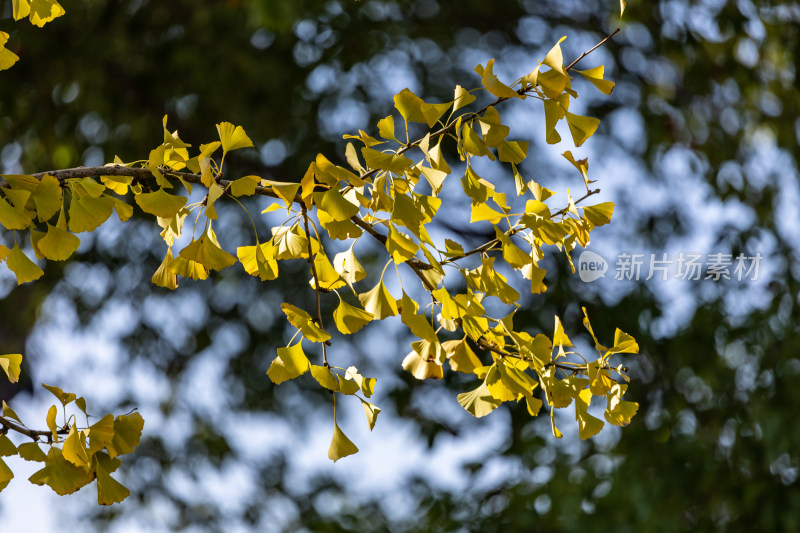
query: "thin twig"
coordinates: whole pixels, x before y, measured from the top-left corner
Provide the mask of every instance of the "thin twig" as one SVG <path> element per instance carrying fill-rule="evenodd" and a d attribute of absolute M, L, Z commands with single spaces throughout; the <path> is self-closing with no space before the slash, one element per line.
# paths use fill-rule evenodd
<path fill-rule="evenodd" d="M 619 26 L 618 27 L 589 50 L 584 52 L 569 65 L 564 69 L 567 71 L 571 70 L 575 65 L 588 55 L 603 45 L 621 30 Z"/>
<path fill-rule="evenodd" d="M 3 427 L 4 431 L 0 431 L 3 433 L 6 431 L 11 430 L 29 437 L 34 441 L 38 441 L 40 437 L 48 437 L 52 440 L 52 431 L 48 430 L 32 430 L 18 424 L 4 417 L 0 417 L 0 423 Z M 56 430 L 56 433 L 60 435 L 68 434 L 70 429 L 64 428 Z"/>
<path fill-rule="evenodd" d="M 301 207 L 308 247 L 308 261 L 311 267 L 311 271 L 315 282 L 315 289 L 317 316 L 317 321 L 320 328 L 324 329 L 321 306 L 320 287 L 312 249 L 312 238 L 309 230 L 308 217 L 308 213 L 305 204 L 301 202 Z M 322 342 L 323 366 L 329 367 L 326 350 L 329 341 Z"/>

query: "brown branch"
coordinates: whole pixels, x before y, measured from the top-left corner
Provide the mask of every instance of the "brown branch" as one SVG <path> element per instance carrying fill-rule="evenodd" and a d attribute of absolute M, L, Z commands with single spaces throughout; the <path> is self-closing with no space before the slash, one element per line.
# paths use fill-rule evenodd
<path fill-rule="evenodd" d="M 589 50 L 584 52 L 569 65 L 564 69 L 567 71 L 571 70 L 575 65 L 588 55 L 603 45 L 608 41 L 621 30 L 619 26 Z"/>
<path fill-rule="evenodd" d="M 3 434 L 10 430 L 17 432 L 30 438 L 34 441 L 39 441 L 39 437 L 47 437 L 50 442 L 52 439 L 52 432 L 49 430 L 32 430 L 16 423 L 11 420 L 4 417 L 0 417 L 0 425 L 4 426 L 0 432 Z M 62 435 L 69 434 L 69 428 L 61 428 L 56 431 L 57 434 Z"/>

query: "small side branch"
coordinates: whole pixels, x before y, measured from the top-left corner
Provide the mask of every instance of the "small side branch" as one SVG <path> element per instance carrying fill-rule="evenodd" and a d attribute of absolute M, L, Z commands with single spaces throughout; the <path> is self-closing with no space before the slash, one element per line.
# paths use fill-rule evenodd
<path fill-rule="evenodd" d="M 50 442 L 52 439 L 52 432 L 49 430 L 33 430 L 25 427 L 5 417 L 0 417 L 0 434 L 4 434 L 11 430 L 30 438 L 34 441 L 39 441 L 41 437 L 46 437 Z M 60 435 L 65 435 L 69 433 L 69 429 L 64 428 L 56 430 L 56 433 Z"/>

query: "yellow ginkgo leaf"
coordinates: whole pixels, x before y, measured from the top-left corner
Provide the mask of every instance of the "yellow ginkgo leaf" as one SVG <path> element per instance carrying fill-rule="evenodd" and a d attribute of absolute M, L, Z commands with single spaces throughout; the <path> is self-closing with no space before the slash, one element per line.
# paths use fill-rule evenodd
<path fill-rule="evenodd" d="M 44 468 L 34 473 L 29 479 L 30 482 L 39 485 L 47 485 L 55 492 L 60 495 L 64 495 L 71 494 L 78 490 L 92 481 L 94 477 L 92 470 L 80 468 L 72 464 L 64 458 L 61 450 L 56 447 L 51 447 L 47 455 Z"/>
<path fill-rule="evenodd" d="M 357 453 L 358 449 L 354 443 L 342 432 L 335 420 L 334 421 L 334 432 L 331 444 L 328 453 L 328 457 L 335 462 L 344 457 Z"/>
<path fill-rule="evenodd" d="M 111 477 L 111 476 L 98 460 L 94 461 L 97 484 L 98 498 L 98 504 L 103 505 L 110 505 L 121 502 L 130 495 L 130 491 L 123 485 Z"/>
<path fill-rule="evenodd" d="M 387 317 L 397 315 L 398 311 L 396 301 L 389 292 L 382 280 L 371 290 L 357 295 L 360 301 L 365 310 L 374 316 L 376 320 L 381 320 Z"/>
<path fill-rule="evenodd" d="M 63 15 L 65 11 L 61 5 L 55 0 L 30 0 L 30 8 L 29 19 L 31 23 L 39 27 L 43 27 L 47 23 L 58 17 Z"/>
<path fill-rule="evenodd" d="M 23 253 L 19 246 L 15 245 L 8 254 L 6 258 L 6 263 L 8 267 L 16 276 L 18 285 L 40 278 L 44 273 L 41 269 Z"/>
<path fill-rule="evenodd" d="M 378 415 L 382 410 L 375 405 L 368 402 L 361 400 L 362 405 L 364 409 L 367 419 L 370 431 L 372 431 L 375 425 Z"/>
<path fill-rule="evenodd" d="M 9 230 L 19 230 L 26 229 L 32 222 L 31 217 L 24 210 L 16 208 L 9 203 L 4 198 L 0 197 L 0 225 Z"/>
<path fill-rule="evenodd" d="M 23 358 L 21 354 L 8 354 L 4 355 L 0 355 L 0 366 L 4 371 L 11 383 L 17 383 L 19 378 L 21 362 Z"/>
<path fill-rule="evenodd" d="M 181 251 L 179 255 L 188 260 L 198 263 L 208 269 L 213 270 L 221 270 L 236 263 L 236 257 L 228 253 L 216 244 L 209 235 L 208 233 L 204 233 L 198 240 L 194 240 L 185 248 Z"/>
<path fill-rule="evenodd" d="M 89 196 L 79 198 L 73 197 L 69 209 L 69 230 L 74 233 L 89 232 L 94 230 L 102 224 L 110 217 L 114 207 L 114 201 L 111 197 L 104 196 L 96 198 Z"/>
<path fill-rule="evenodd" d="M 484 382 L 480 386 L 473 390 L 468 392 L 462 393 L 457 396 L 457 400 L 462 407 L 475 417 L 479 418 L 487 415 L 499 406 L 502 402 L 494 398 Z"/>
<path fill-rule="evenodd" d="M 177 274 L 172 270 L 172 266 L 175 261 L 171 249 L 168 249 L 162 262 L 152 277 L 151 282 L 156 285 L 171 290 L 175 290 L 178 286 Z"/>
<path fill-rule="evenodd" d="M 493 95 L 499 98 L 524 98 L 524 96 L 519 94 L 508 86 L 499 81 L 496 75 L 493 73 L 494 59 L 490 59 L 485 67 L 479 65 L 475 68 L 475 72 L 482 77 L 482 83 L 487 90 Z"/>
<path fill-rule="evenodd" d="M 51 225 L 47 223 L 48 231 L 38 242 L 37 248 L 42 255 L 49 260 L 62 261 L 67 259 L 76 251 L 80 244 L 80 238 L 67 231 Z"/>
<path fill-rule="evenodd" d="M 40 221 L 44 221 L 48 220 L 60 210 L 63 200 L 63 193 L 58 179 L 50 175 L 45 175 L 39 182 L 32 194 L 37 214 Z"/>
<path fill-rule="evenodd" d="M 333 317 L 338 330 L 344 334 L 352 334 L 356 332 L 373 319 L 373 315 L 363 310 L 349 304 L 342 299 L 339 305 L 333 313 Z"/>
<path fill-rule="evenodd" d="M 187 201 L 187 197 L 169 194 L 163 188 L 153 192 L 139 194 L 135 196 L 135 201 L 144 212 L 155 215 L 158 217 L 167 219 L 175 216 L 185 205 Z"/>
<path fill-rule="evenodd" d="M 293 346 L 284 348 L 278 348 L 277 352 L 278 354 L 271 364 L 266 374 L 274 384 L 278 385 L 288 380 L 293 379 L 307 372 L 310 368 L 310 362 L 303 352 L 301 344 L 298 343 Z"/>
<path fill-rule="evenodd" d="M 241 126 L 235 126 L 231 123 L 227 122 L 222 122 L 216 126 L 224 153 L 233 150 L 242 148 L 253 147 L 253 143 Z"/>

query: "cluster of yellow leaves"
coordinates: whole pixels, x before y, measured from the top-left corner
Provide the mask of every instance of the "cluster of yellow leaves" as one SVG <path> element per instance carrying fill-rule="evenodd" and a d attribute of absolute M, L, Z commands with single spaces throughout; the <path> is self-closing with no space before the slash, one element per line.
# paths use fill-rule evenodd
<path fill-rule="evenodd" d="M 139 413 L 114 417 L 109 413 L 90 426 L 84 398 L 65 392 L 56 386 L 42 385 L 57 398 L 64 414 L 64 424 L 59 426 L 56 421 L 58 409 L 55 404 L 50 407 L 46 416 L 48 451 L 44 453 L 39 442 L 35 441 L 15 445 L 4 433 L 0 433 L 0 492 L 8 485 L 15 475 L 1 458 L 17 455 L 24 460 L 43 463 L 43 467 L 28 479 L 38 485 L 47 485 L 59 495 L 71 494 L 93 481 L 97 480 L 98 504 L 107 505 L 121 502 L 130 494 L 129 490 L 110 475 L 122 464 L 119 456 L 133 452 L 139 444 L 144 423 Z M 18 380 L 22 358 L 20 354 L 0 355 L 0 365 L 12 383 Z M 86 418 L 87 427 L 80 429 L 75 416 L 66 417 L 66 407 L 73 403 Z M 17 413 L 2 401 L 2 417 L 8 422 L 14 421 L 21 428 L 25 428 Z"/>
<path fill-rule="evenodd" d="M 12 9 L 14 20 L 18 20 L 27 17 L 31 24 L 41 27 L 47 23 L 64 14 L 66 10 L 55 0 L 12 0 Z M 9 37 L 8 33 L 0 31 L 0 71 L 8 69 L 18 61 L 19 57 L 5 47 Z"/>
<path fill-rule="evenodd" d="M 339 299 L 332 322 L 341 335 L 354 334 L 371 321 L 397 316 L 417 339 L 401 365 L 418 379 L 442 378 L 445 363 L 458 372 L 473 374 L 482 382 L 475 390 L 459 395 L 458 400 L 473 416 L 485 416 L 503 402 L 525 398 L 528 411 L 535 416 L 543 404 L 536 387 L 552 410 L 574 404 L 582 439 L 597 433 L 604 423 L 587 413 L 592 397 L 607 398 L 606 421 L 620 426 L 629 423 L 637 405 L 621 399 L 627 385 L 616 384 L 611 372 L 625 378 L 621 370 L 608 366 L 611 354 L 636 352 L 635 341 L 618 330 L 612 349 L 597 348 L 602 356 L 593 362 L 576 363 L 578 355 L 563 349 L 572 346 L 557 318 L 554 337 L 513 330 L 513 311 L 501 320 L 488 315 L 483 301 L 492 297 L 515 309 L 523 297 L 497 266 L 502 263 L 529 281 L 532 295 L 546 291 L 543 247 L 555 246 L 569 258 L 576 246 L 587 247 L 592 229 L 609 223 L 614 209 L 610 202 L 580 208 L 577 204 L 591 196 L 588 159 L 578 159 L 568 150 L 562 154 L 579 173 L 587 193 L 576 201 L 568 189 L 561 210 L 549 205 L 556 193 L 523 176 L 518 166 L 526 159 L 529 142 L 509 139 L 510 128 L 504 124 L 496 106 L 508 99 L 538 99 L 544 103 L 547 143 L 561 142 L 556 126 L 564 118 L 577 148 L 596 131 L 598 120 L 569 113 L 570 100 L 577 97 L 558 42 L 532 72 L 508 86 L 494 73 L 494 60 L 475 68 L 485 90 L 498 100 L 477 111 L 466 110 L 477 97 L 458 85 L 450 102 L 428 103 L 406 88 L 394 97 L 396 113 L 377 122 L 377 138 L 364 131 L 346 137 L 346 167 L 318 155 L 298 183 L 276 182 L 249 175 L 230 181 L 222 179 L 221 167 L 230 151 L 254 146 L 242 127 L 227 123 L 217 124 L 218 138 L 195 151 L 163 122 L 163 142 L 142 161 L 123 165 L 145 167 L 154 178 L 145 181 L 117 176 L 60 180 L 53 177 L 5 176 L 8 187 L 0 189 L 0 225 L 15 233 L 14 248 L 0 247 L 0 256 L 21 283 L 41 277 L 43 271 L 21 251 L 15 232 L 30 229 L 31 248 L 39 259 L 65 260 L 79 247 L 78 233 L 94 230 L 115 212 L 123 222 L 133 214 L 133 205 L 156 218 L 168 250 L 151 281 L 170 290 L 177 288 L 180 277 L 199 280 L 239 262 L 246 273 L 264 281 L 277 279 L 280 261 L 299 260 L 309 263 L 309 286 L 320 293 L 334 292 Z M 266 375 L 277 385 L 309 372 L 320 385 L 335 394 L 354 395 L 361 399 L 371 430 L 380 409 L 365 400 L 371 396 L 375 380 L 361 376 L 355 369 L 311 364 L 302 347 L 302 340 L 325 347 L 333 336 L 323 328 L 321 318 L 288 303 L 281 307 L 301 340 L 279 350 Z M 261 214 L 286 209 L 286 221 L 271 230 L 270 240 L 237 247 L 235 256 L 222 247 L 212 226 L 219 217 L 217 203 L 222 197 L 240 198 L 258 193 L 276 199 Z M 435 241 L 426 229 L 443 204 L 440 195 L 452 170 L 445 157 L 445 143 L 453 143 L 461 162 L 460 188 L 470 200 L 469 223 L 490 225 L 496 238 L 471 251 L 455 240 Z M 357 287 L 368 275 L 353 251 L 355 243 L 366 234 L 383 244 L 390 264 L 410 266 L 432 299 L 423 310 L 407 292 L 396 298 L 389 291 L 382 275 L 373 286 Z M 477 174 L 475 157 L 509 165 L 518 198 L 508 197 L 492 180 Z M 205 216 L 205 226 L 176 255 L 172 249 L 191 211 Z M 335 460 L 357 450 L 336 424 L 329 457 Z M 606 95 L 614 88 L 599 67 L 577 72 Z M 178 182 L 190 193 L 195 182 L 208 191 L 203 201 L 187 206 L 187 197 L 173 192 Z M 331 257 L 320 234 L 323 229 L 332 240 L 352 241 L 348 249 Z M 444 283 L 448 263 L 461 275 L 462 289 L 447 289 Z M 430 130 L 416 141 L 409 138 L 409 123 L 419 123 Z M 484 363 L 472 347 L 484 351 Z"/>

